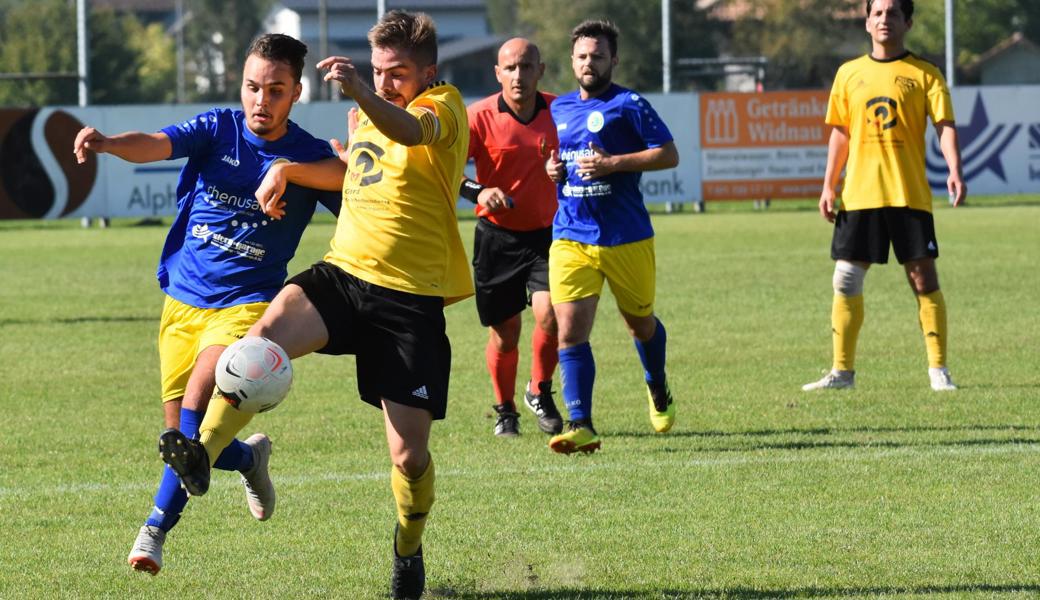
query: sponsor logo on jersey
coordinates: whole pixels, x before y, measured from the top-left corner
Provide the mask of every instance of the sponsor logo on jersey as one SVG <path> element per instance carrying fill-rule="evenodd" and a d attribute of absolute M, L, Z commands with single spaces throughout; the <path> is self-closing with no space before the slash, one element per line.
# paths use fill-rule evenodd
<path fill-rule="evenodd" d="M 240 161 L 226 154 L 221 158 L 221 161 L 226 163 L 236 168 L 240 165 Z"/>
<path fill-rule="evenodd" d="M 599 132 L 604 127 L 604 115 L 599 111 L 593 111 L 587 116 L 586 126 L 588 130 L 593 133 Z"/>
<path fill-rule="evenodd" d="M 386 151 L 379 146 L 369 141 L 361 141 L 351 145 L 348 159 L 350 166 L 348 174 L 352 182 L 361 187 L 371 185 L 381 181 L 383 174 L 380 160 Z"/>
<path fill-rule="evenodd" d="M 241 257 L 258 262 L 262 261 L 266 253 L 266 249 L 262 245 L 252 242 L 235 240 L 229 237 L 214 232 L 209 229 L 208 224 L 192 225 L 192 233 L 193 237 L 203 240 L 203 243 L 208 243 L 227 252 L 237 255 Z"/>
<path fill-rule="evenodd" d="M 867 101 L 866 106 L 868 110 L 867 123 L 875 127 L 880 131 L 894 128 L 898 123 L 896 115 L 898 104 L 896 100 L 884 96 L 873 98 Z"/>
<path fill-rule="evenodd" d="M 895 81 L 896 85 L 905 93 L 909 93 L 913 91 L 917 86 L 917 81 L 911 78 L 903 76 L 896 76 Z"/>
<path fill-rule="evenodd" d="M 192 228 L 192 236 L 204 240 L 208 239 L 212 232 L 209 229 L 207 224 L 200 225 L 194 225 Z"/>
<path fill-rule="evenodd" d="M 587 185 L 575 185 L 568 183 L 563 186 L 561 193 L 565 196 L 579 198 L 598 197 L 607 196 L 612 193 L 612 187 L 610 183 L 600 182 Z"/>
<path fill-rule="evenodd" d="M 214 206 L 222 206 L 236 212 L 251 211 L 259 211 L 260 207 L 259 203 L 254 196 L 240 196 L 223 192 L 214 185 L 210 185 L 206 190 L 205 200 Z"/>
<path fill-rule="evenodd" d="M 559 160 L 566 162 L 572 162 L 580 158 L 593 156 L 595 152 L 589 148 L 585 147 L 575 150 L 570 150 L 562 151 L 559 155 Z"/>

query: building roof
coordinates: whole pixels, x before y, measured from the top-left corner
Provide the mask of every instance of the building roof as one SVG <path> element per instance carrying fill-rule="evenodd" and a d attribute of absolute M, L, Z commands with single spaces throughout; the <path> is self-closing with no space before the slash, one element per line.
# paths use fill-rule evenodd
<path fill-rule="evenodd" d="M 965 69 L 970 73 L 974 73 L 984 69 L 986 65 L 994 61 L 998 60 L 1004 55 L 1013 50 L 1019 49 L 1023 49 L 1028 52 L 1040 55 L 1040 46 L 1038 46 L 1026 37 L 1021 32 L 1017 32 L 994 46 L 974 59 Z"/>
<path fill-rule="evenodd" d="M 386 0 L 386 8 L 389 10 L 397 8 L 417 10 L 463 8 L 484 9 L 486 0 Z M 332 11 L 357 11 L 370 10 L 374 12 L 377 7 L 376 0 L 327 0 L 327 10 Z M 318 12 L 319 0 L 280 0 L 280 4 L 289 9 L 299 12 Z"/>
<path fill-rule="evenodd" d="M 92 7 L 100 7 L 109 8 L 119 11 L 150 12 L 171 12 L 175 10 L 176 6 L 175 0 L 94 0 L 90 3 Z"/>
<path fill-rule="evenodd" d="M 507 39 L 506 36 L 498 35 L 489 35 L 487 36 L 458 38 L 439 45 L 438 50 L 438 62 L 443 63 L 484 50 L 491 49 L 495 49 Z"/>

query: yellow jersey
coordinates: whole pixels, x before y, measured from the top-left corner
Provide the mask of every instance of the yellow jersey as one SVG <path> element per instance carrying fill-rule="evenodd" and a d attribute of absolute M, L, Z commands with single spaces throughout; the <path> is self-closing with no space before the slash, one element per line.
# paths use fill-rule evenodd
<path fill-rule="evenodd" d="M 432 143 L 410 147 L 390 140 L 375 127 L 363 112 L 358 115 L 358 126 L 350 142 L 348 167 L 343 186 L 343 203 L 326 261 L 363 280 L 388 288 L 420 295 L 444 297 L 446 305 L 474 294 L 471 276 L 456 220 L 456 199 L 469 147 L 469 131 L 465 106 L 458 90 L 450 85 L 438 82 L 420 94 L 406 108 L 418 118 L 432 111 L 436 118 Z"/>
<path fill-rule="evenodd" d="M 843 211 L 885 207 L 905 207 L 932 212 L 932 192 L 927 182 L 925 170 L 925 129 L 929 116 L 934 123 L 954 120 L 952 101 L 941 72 L 932 64 L 908 52 L 900 57 L 888 60 L 879 60 L 867 55 L 844 63 L 837 72 L 830 96 L 825 122 L 829 125 L 847 127 L 850 142 L 845 180 L 841 194 Z"/>

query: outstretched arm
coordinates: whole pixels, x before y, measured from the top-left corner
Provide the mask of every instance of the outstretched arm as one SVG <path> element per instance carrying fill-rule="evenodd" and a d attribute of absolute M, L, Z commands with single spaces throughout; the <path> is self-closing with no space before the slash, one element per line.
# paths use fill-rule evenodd
<path fill-rule="evenodd" d="M 953 201 L 954 207 L 959 206 L 963 203 L 967 193 L 967 189 L 963 179 L 961 158 L 956 127 L 952 121 L 940 121 L 936 126 L 940 147 L 950 173 L 947 179 L 948 192 Z"/>
<path fill-rule="evenodd" d="M 79 131 L 74 142 L 73 150 L 79 164 L 85 163 L 87 150 L 97 153 L 109 153 L 130 162 L 141 163 L 153 162 L 169 158 L 172 152 L 172 144 L 168 136 L 164 133 L 157 133 L 127 132 L 109 137 L 92 127 L 85 127 Z"/>
<path fill-rule="evenodd" d="M 361 81 L 355 67 L 349 58 L 336 56 L 323 59 L 316 67 L 329 70 L 324 77 L 324 81 L 336 81 L 340 83 L 341 91 L 354 100 L 376 128 L 393 141 L 408 146 L 413 146 L 431 143 L 426 133 L 436 126 L 436 117 L 432 111 L 420 118 L 379 96 Z M 432 120 L 432 123 L 423 123 L 423 119 Z"/>

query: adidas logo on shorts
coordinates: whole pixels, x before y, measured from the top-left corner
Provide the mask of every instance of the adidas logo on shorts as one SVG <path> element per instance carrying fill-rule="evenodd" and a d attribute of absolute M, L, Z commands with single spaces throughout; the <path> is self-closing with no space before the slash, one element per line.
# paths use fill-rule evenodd
<path fill-rule="evenodd" d="M 418 388 L 412 392 L 412 396 L 420 398 L 425 400 L 429 400 L 429 396 L 425 385 Z"/>

